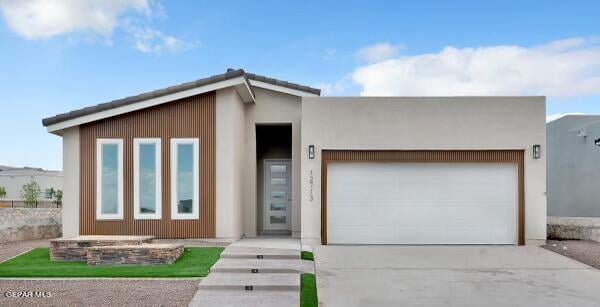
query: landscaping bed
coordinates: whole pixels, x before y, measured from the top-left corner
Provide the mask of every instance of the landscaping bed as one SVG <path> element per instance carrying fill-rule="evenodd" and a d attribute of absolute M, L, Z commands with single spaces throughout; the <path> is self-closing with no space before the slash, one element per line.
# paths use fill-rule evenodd
<path fill-rule="evenodd" d="M 100 266 L 88 266 L 85 261 L 77 262 L 50 262 L 49 248 L 37 248 L 0 264 L 0 277 L 25 278 L 84 278 L 88 277 L 123 278 L 163 278 L 192 277 L 203 277 L 207 276 L 211 267 L 219 258 L 224 248 L 218 247 L 201 247 L 197 248 L 186 248 L 182 256 L 174 264 L 148 265 L 122 265 Z"/>
<path fill-rule="evenodd" d="M 302 251 L 301 254 L 301 259 L 304 260 L 314 261 L 314 256 L 312 252 L 306 251 Z"/>
<path fill-rule="evenodd" d="M 301 307 L 314 307 L 318 306 L 318 300 L 316 282 L 316 278 L 315 274 L 307 273 L 303 273 L 305 274 L 301 274 L 301 295 L 300 297 Z"/>
<path fill-rule="evenodd" d="M 316 275 L 309 273 L 301 274 L 301 284 L 300 303 L 301 307 L 318 307 L 318 301 L 316 281 Z M 301 251 L 301 259 L 303 260 L 314 261 L 314 253 L 307 251 Z"/>
<path fill-rule="evenodd" d="M 545 245 L 541 246 L 544 248 L 588 265 L 600 270 L 600 243 L 594 241 L 578 240 L 547 240 Z"/>

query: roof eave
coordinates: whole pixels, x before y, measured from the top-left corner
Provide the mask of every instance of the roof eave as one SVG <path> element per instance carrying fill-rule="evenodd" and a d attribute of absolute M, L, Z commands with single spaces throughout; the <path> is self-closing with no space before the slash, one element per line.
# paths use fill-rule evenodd
<path fill-rule="evenodd" d="M 294 89 L 274 84 L 256 80 L 250 78 L 250 83 L 252 86 L 270 90 L 284 93 L 295 96 L 304 97 L 317 97 L 321 94 L 314 92 Z"/>
<path fill-rule="evenodd" d="M 244 102 L 255 102 L 255 97 L 251 90 L 251 86 L 243 75 L 241 76 L 212 83 L 194 88 L 189 89 L 157 97 L 152 98 L 115 108 L 105 110 L 60 121 L 46 125 L 47 131 L 54 134 L 62 135 L 62 130 L 99 120 L 135 111 L 159 105 L 173 101 L 229 87 L 234 87 Z"/>
<path fill-rule="evenodd" d="M 254 87 L 266 89 L 301 97 L 307 97 L 320 96 L 321 90 L 315 88 L 245 72 L 243 69 L 228 69 L 226 73 L 153 91 L 108 102 L 43 119 L 42 123 L 50 133 L 62 135 L 62 130 L 89 122 L 145 108 L 183 98 L 227 87 L 233 87 L 244 102 L 255 102 Z"/>

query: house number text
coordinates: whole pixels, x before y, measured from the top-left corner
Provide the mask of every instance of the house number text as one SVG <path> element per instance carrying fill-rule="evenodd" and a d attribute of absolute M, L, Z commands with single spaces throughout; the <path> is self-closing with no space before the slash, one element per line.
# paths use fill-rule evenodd
<path fill-rule="evenodd" d="M 314 171 L 310 170 L 309 183 L 310 190 L 309 201 L 312 202 L 314 198 L 313 195 L 313 172 Z"/>

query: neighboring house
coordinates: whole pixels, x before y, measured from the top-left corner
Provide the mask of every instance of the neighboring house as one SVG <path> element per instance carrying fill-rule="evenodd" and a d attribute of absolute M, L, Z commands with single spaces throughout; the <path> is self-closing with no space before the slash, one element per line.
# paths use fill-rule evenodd
<path fill-rule="evenodd" d="M 569 115 L 553 121 L 547 124 L 547 170 L 548 216 L 585 217 L 600 217 L 600 116 L 586 115 Z"/>
<path fill-rule="evenodd" d="M 146 234 L 164 238 L 188 238 L 211 237 L 233 239 L 266 235 L 297 235 L 308 243 L 338 244 L 524 244 L 526 240 L 544 240 L 546 235 L 545 156 L 534 159 L 532 149 L 535 144 L 545 148 L 545 97 L 319 97 L 320 90 L 231 69 L 224 74 L 59 115 L 42 120 L 48 131 L 63 137 L 64 189 L 64 235 L 119 234 Z"/>
<path fill-rule="evenodd" d="M 6 191 L 5 197 L 0 198 L 0 202 L 7 204 L 11 201 L 22 201 L 21 192 L 23 185 L 24 185 L 33 181 L 37 182 L 40 188 L 39 200 L 42 202 L 50 202 L 54 201 L 51 191 L 62 189 L 63 178 L 61 171 L 54 171 L 44 170 L 40 168 L 0 166 L 0 187 L 4 187 Z"/>

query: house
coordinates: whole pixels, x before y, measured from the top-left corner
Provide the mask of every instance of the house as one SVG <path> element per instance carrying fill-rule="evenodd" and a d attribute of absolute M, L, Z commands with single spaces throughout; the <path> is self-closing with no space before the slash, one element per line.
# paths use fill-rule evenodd
<path fill-rule="evenodd" d="M 600 177 L 600 116 L 594 115 L 569 115 L 547 123 L 547 166 L 548 216 L 577 217 L 600 217 L 600 191 L 599 187 Z"/>
<path fill-rule="evenodd" d="M 21 196 L 22 186 L 33 181 L 37 183 L 40 188 L 39 203 L 47 204 L 55 201 L 55 192 L 62 189 L 62 185 L 63 181 L 62 172 L 46 170 L 40 168 L 24 167 L 13 167 L 0 165 L 0 187 L 4 188 L 5 195 L 0 195 L 0 207 L 19 206 L 24 206 L 23 200 Z"/>
<path fill-rule="evenodd" d="M 300 237 L 309 244 L 523 244 L 528 240 L 546 239 L 545 156 L 538 151 L 545 146 L 545 97 L 320 97 L 320 90 L 237 70 L 230 69 L 223 74 L 46 118 L 42 122 L 49 132 L 62 136 L 65 179 L 64 188 L 64 235 L 119 234 L 145 234 L 165 238 L 228 238 L 281 235 Z"/>

